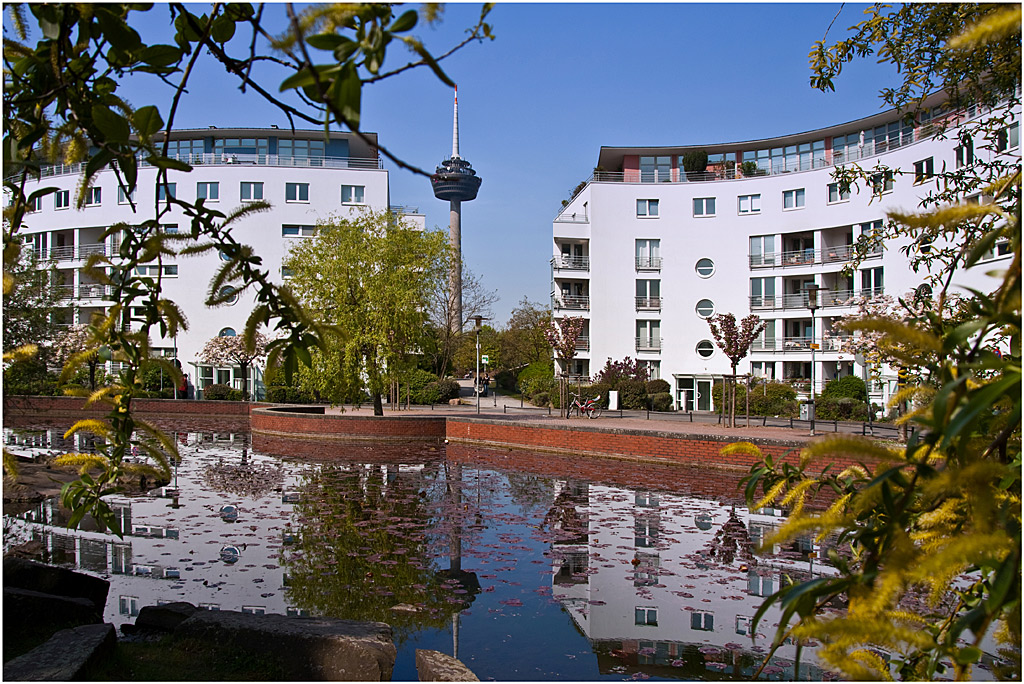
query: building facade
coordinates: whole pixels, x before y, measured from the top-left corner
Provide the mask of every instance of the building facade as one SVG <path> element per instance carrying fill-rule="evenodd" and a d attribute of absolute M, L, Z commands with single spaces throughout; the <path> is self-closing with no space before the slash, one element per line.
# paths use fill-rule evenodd
<path fill-rule="evenodd" d="M 926 274 L 914 273 L 900 243 L 877 243 L 852 273 L 848 271 L 856 243 L 880 230 L 889 210 L 917 211 L 923 198 L 938 187 L 937 173 L 999 155 L 1019 165 L 1019 93 L 1015 96 L 1014 119 L 993 139 L 964 144 L 957 134 L 987 111 L 945 111 L 936 96 L 912 125 L 893 110 L 820 130 L 755 141 L 672 147 L 602 147 L 594 174 L 553 221 L 552 306 L 554 317 L 580 316 L 586 321 L 571 367 L 560 369 L 572 375 L 593 376 L 611 359 L 636 358 L 648 367 L 651 377 L 669 381 L 678 410 L 713 410 L 712 383 L 731 372 L 729 360 L 715 344 L 706 320 L 717 313 L 758 314 L 768 325 L 737 371 L 790 382 L 806 396 L 813 380 L 817 393 L 833 377 L 865 373 L 836 324 L 843 315 L 853 313 L 860 298 L 883 294 L 899 297 L 921 286 Z M 997 282 L 984 273 L 1011 259 L 1007 245 L 999 243 L 981 266 L 959 275 L 957 284 L 990 291 Z M 880 165 L 894 171 L 873 176 L 870 184 L 844 192 L 832 175 L 837 167 L 854 163 L 867 170 Z M 885 366 L 869 374 L 872 400 L 883 403 L 896 386 L 896 370 Z M 692 150 L 706 150 L 709 162 L 704 173 L 686 173 L 682 157 Z M 819 287 L 817 310 L 808 308 L 807 286 Z M 987 201 L 980 193 L 963 201 Z"/>
<path fill-rule="evenodd" d="M 323 131 L 288 131 L 277 129 L 219 129 L 211 125 L 208 129 L 180 130 L 171 132 L 168 155 L 192 164 L 192 172 L 168 171 L 169 193 L 189 203 L 203 197 L 207 205 L 227 214 L 248 202 L 264 200 L 273 205 L 269 211 L 253 214 L 236 223 L 232 233 L 239 242 L 253 246 L 271 277 L 279 282 L 288 277 L 281 264 L 293 243 L 314 234 L 316 223 L 331 216 L 345 217 L 366 209 L 378 211 L 390 207 L 389 178 L 376 149 L 376 134 L 366 134 L 367 141 L 351 133 L 335 132 L 325 139 Z M 80 164 L 44 167 L 41 178 L 26 188 L 26 195 L 41 187 L 57 187 L 57 191 L 40 199 L 25 218 L 21 233 L 45 266 L 55 266 L 65 292 L 63 324 L 86 324 L 93 315 L 111 305 L 108 288 L 92 281 L 81 269 L 90 254 L 116 255 L 120 241 L 118 233 L 103 237 L 109 226 L 123 223 L 130 226 L 151 218 L 165 198 L 156 183 L 156 168 L 140 161 L 137 188 L 130 199 L 111 169 L 98 173 L 81 209 L 74 206 L 84 167 Z M 188 319 L 188 329 L 173 339 L 151 339 L 153 352 L 178 359 L 198 390 L 214 382 L 242 387 L 239 368 L 219 368 L 201 363 L 198 357 L 206 341 L 214 336 L 240 334 L 253 306 L 254 295 L 243 291 L 227 304 L 212 308 L 205 305 L 211 278 L 220 266 L 221 255 L 211 253 L 165 260 L 162 266 L 145 266 L 146 274 L 154 278 L 162 267 L 164 296 L 177 303 Z M 160 219 L 165 232 L 187 232 L 191 221 L 178 206 L 170 205 L 170 211 Z M 412 208 L 391 207 L 418 228 L 425 228 L 425 217 Z M 248 387 L 259 390 L 262 368 L 253 368 Z"/>

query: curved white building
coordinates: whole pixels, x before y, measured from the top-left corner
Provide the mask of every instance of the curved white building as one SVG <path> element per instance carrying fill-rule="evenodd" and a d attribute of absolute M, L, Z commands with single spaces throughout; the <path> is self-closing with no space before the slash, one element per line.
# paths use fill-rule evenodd
<path fill-rule="evenodd" d="M 834 330 L 835 321 L 853 310 L 857 296 L 883 293 L 900 296 L 921 285 L 924 275 L 913 273 L 899 243 L 882 245 L 851 274 L 843 274 L 857 240 L 879 227 L 890 209 L 914 210 L 938 181 L 932 175 L 986 155 L 1003 155 L 1020 164 L 1018 94 L 1014 119 L 994 141 L 975 140 L 973 149 L 965 149 L 956 137 L 959 127 L 982 113 L 942 111 L 936 96 L 914 125 L 905 124 L 896 110 L 819 130 L 756 141 L 661 147 L 602 147 L 594 174 L 553 221 L 552 306 L 555 318 L 582 316 L 586 322 L 570 375 L 590 376 L 600 371 L 607 359 L 638 358 L 649 367 L 651 377 L 670 381 L 677 409 L 712 410 L 711 388 L 715 379 L 731 372 L 729 361 L 715 345 L 706 320 L 714 313 L 757 314 L 769 324 L 737 372 L 790 380 L 804 393 L 811 388 L 812 343 L 817 344 L 813 376 L 818 393 L 829 378 L 863 372 Z M 862 187 L 844 195 L 833 179 L 834 167 L 853 162 L 868 170 L 879 164 L 902 172 L 876 179 L 878 192 Z M 708 171 L 688 179 L 681 160 L 689 150 L 705 150 L 709 156 Z M 895 369 L 881 368 L 882 381 L 871 384 L 873 400 L 882 402 L 895 387 Z M 996 282 L 983 274 L 991 267 L 962 274 L 960 283 L 990 291 Z M 804 288 L 818 285 L 820 306 L 812 317 Z M 1007 245 L 996 245 L 991 260 L 1009 260 Z M 944 136 L 935 136 L 939 119 L 952 124 Z"/>
<path fill-rule="evenodd" d="M 377 134 L 366 134 L 369 144 L 353 133 L 334 132 L 325 140 L 323 131 L 287 131 L 276 128 L 220 129 L 214 126 L 204 129 L 172 131 L 168 155 L 192 164 L 192 173 L 170 171 L 167 176 L 174 196 L 191 202 L 204 197 L 207 204 L 227 214 L 247 202 L 261 199 L 272 203 L 272 210 L 250 216 L 234 225 L 233 234 L 240 243 L 252 245 L 273 279 L 283 280 L 282 261 L 294 241 L 312 235 L 317 220 L 365 209 L 381 210 L 389 207 L 389 178 L 376 149 Z M 156 188 L 156 168 L 141 163 L 133 207 L 111 170 L 99 172 L 82 209 L 75 209 L 75 197 L 81 181 L 83 164 L 44 167 L 41 179 L 26 186 L 26 195 L 41 187 L 57 187 L 57 192 L 43 197 L 25 219 L 21 233 L 41 260 L 58 268 L 67 296 L 64 323 L 88 323 L 92 314 L 112 304 L 104 286 L 93 282 L 80 270 L 91 253 L 115 254 L 120 241 L 117 235 L 101 238 L 107 227 L 122 222 L 130 225 L 152 218 L 163 193 Z M 200 363 L 197 356 L 209 338 L 242 332 L 254 299 L 244 291 L 234 303 L 211 309 L 204 304 L 210 280 L 220 265 L 218 253 L 177 259 L 163 265 L 164 295 L 178 304 L 188 318 L 188 330 L 174 339 L 152 339 L 154 352 L 179 359 L 197 389 L 216 382 L 242 387 L 238 368 L 216 368 Z M 191 221 L 176 205 L 161 221 L 168 232 L 187 231 Z M 426 218 L 412 210 L 395 207 L 421 229 Z M 260 389 L 261 369 L 254 369 L 249 387 Z"/>

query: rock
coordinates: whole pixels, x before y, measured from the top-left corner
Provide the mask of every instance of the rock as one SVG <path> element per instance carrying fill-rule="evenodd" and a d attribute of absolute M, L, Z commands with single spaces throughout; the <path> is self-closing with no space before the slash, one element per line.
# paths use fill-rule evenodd
<path fill-rule="evenodd" d="M 87 599 L 93 602 L 101 615 L 105 607 L 109 588 L 109 582 L 100 578 L 66 569 L 21 558 L 7 556 L 3 560 L 3 587 L 14 587 L 66 597 Z"/>
<path fill-rule="evenodd" d="M 40 540 L 33 539 L 14 547 L 12 547 L 8 553 L 10 556 L 15 557 L 32 560 L 37 560 L 42 558 L 46 548 Z"/>
<path fill-rule="evenodd" d="M 140 610 L 135 622 L 136 630 L 143 629 L 172 632 L 183 622 L 197 611 L 197 607 L 186 602 L 176 602 L 157 606 L 145 606 Z"/>
<path fill-rule="evenodd" d="M 254 615 L 231 611 L 208 611 L 198 610 L 175 629 L 175 636 L 201 639 L 219 647 L 262 655 L 276 656 L 286 673 L 286 678 L 297 680 L 390 681 L 397 652 L 392 640 L 392 630 L 388 624 L 315 617 L 288 617 L 280 615 Z"/>
<path fill-rule="evenodd" d="M 468 682 L 481 681 L 461 661 L 438 651 L 431 650 L 417 649 L 415 653 L 415 662 L 419 681 Z"/>
<path fill-rule="evenodd" d="M 457 398 L 454 398 L 449 400 L 449 405 L 453 406 L 457 406 L 461 404 L 461 400 Z"/>
<path fill-rule="evenodd" d="M 3 587 L 3 624 L 5 635 L 17 634 L 22 637 L 29 635 L 39 635 L 40 640 L 60 629 L 98 623 L 102 623 L 102 613 L 90 599 L 60 596 L 14 587 Z"/>
<path fill-rule="evenodd" d="M 82 679 L 88 669 L 111 655 L 116 644 L 115 628 L 111 623 L 79 626 L 59 631 L 48 641 L 29 652 L 11 660 L 4 664 L 3 673 L 4 680 L 61 681 Z"/>

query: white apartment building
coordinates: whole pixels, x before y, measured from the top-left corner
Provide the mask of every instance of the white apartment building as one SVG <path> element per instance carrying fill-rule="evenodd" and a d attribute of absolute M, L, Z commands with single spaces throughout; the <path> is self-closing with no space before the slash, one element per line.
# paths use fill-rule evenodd
<path fill-rule="evenodd" d="M 891 209 L 914 210 L 939 181 L 932 175 L 995 154 L 1020 164 L 1018 92 L 1012 121 L 994 141 L 977 140 L 969 150 L 957 138 L 959 127 L 985 114 L 978 111 L 944 112 L 940 96 L 933 96 L 914 124 L 905 123 L 895 110 L 818 130 L 747 142 L 660 147 L 602 147 L 594 174 L 553 221 L 552 300 L 553 317 L 582 316 L 586 321 L 569 374 L 589 377 L 600 371 L 607 359 L 639 358 L 653 377 L 670 382 L 677 409 L 712 410 L 712 383 L 731 372 L 728 358 L 716 347 L 706 319 L 717 313 L 734 313 L 738 319 L 755 312 L 768 324 L 737 372 L 790 381 L 805 395 L 813 378 L 817 392 L 833 377 L 864 372 L 834 325 L 842 315 L 854 312 L 858 297 L 882 293 L 899 297 L 920 286 L 926 274 L 912 272 L 901 244 L 882 244 L 851 276 L 843 272 L 860 237 L 878 229 Z M 878 193 L 864 186 L 843 194 L 833 178 L 834 168 L 849 162 L 870 170 L 878 164 L 901 172 L 876 178 Z M 984 273 L 1011 259 L 1007 244 L 997 244 L 983 266 L 961 274 L 957 283 L 988 291 L 997 283 Z M 870 388 L 873 401 L 884 402 L 896 387 L 896 370 L 884 366 Z M 708 152 L 708 171 L 690 178 L 683 169 L 682 155 L 698 148 Z M 812 315 L 804 289 L 816 284 L 819 307 Z M 951 124 L 944 135 L 936 136 L 939 120 Z M 964 201 L 985 201 L 976 195 Z"/>
<path fill-rule="evenodd" d="M 236 223 L 232 233 L 239 242 L 252 246 L 276 281 L 289 277 L 282 269 L 282 261 L 295 241 L 313 235 L 316 222 L 334 215 L 344 217 L 365 209 L 380 210 L 389 207 L 389 177 L 376 150 L 376 134 L 367 133 L 368 143 L 350 132 L 333 132 L 325 139 L 323 131 L 288 131 L 274 128 L 209 128 L 170 132 L 169 155 L 192 164 L 192 172 L 168 171 L 169 192 L 189 203 L 203 197 L 208 205 L 226 214 L 250 201 L 265 200 L 272 204 L 272 210 L 252 215 Z M 80 164 L 45 167 L 41 178 L 25 187 L 27 196 L 40 187 L 56 187 L 58 191 L 41 198 L 26 217 L 21 233 L 43 263 L 57 267 L 66 293 L 64 323 L 88 323 L 92 314 L 112 304 L 106 287 L 92 281 L 81 269 L 90 253 L 117 254 L 119 235 L 101 237 L 109 226 L 121 223 L 131 225 L 152 218 L 164 191 L 156 186 L 156 168 L 140 160 L 139 177 L 132 204 L 111 169 L 99 172 L 81 210 L 74 208 L 84 166 Z M 163 295 L 180 305 L 188 320 L 188 330 L 174 339 L 151 339 L 155 352 L 178 359 L 197 389 L 215 382 L 241 387 L 239 368 L 215 368 L 201 363 L 197 357 L 207 340 L 215 336 L 241 334 L 255 298 L 244 291 L 230 304 L 210 308 L 205 305 L 210 280 L 220 265 L 220 254 L 179 257 L 163 264 Z M 191 220 L 174 205 L 160 221 L 167 232 L 188 231 Z M 392 207 L 418 228 L 425 228 L 425 217 L 412 208 Z M 259 389 L 263 369 L 253 368 L 249 387 Z M 147 266 L 147 275 L 156 276 L 157 266 Z"/>

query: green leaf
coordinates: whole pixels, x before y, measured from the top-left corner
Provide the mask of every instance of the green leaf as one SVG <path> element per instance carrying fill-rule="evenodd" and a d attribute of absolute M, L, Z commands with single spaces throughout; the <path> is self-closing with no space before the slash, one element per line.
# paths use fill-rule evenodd
<path fill-rule="evenodd" d="M 130 129 L 129 122 L 123 117 L 104 105 L 95 104 L 92 108 L 91 112 L 93 121 L 96 126 L 105 137 L 107 141 L 114 142 L 128 142 L 131 130 Z"/>
<path fill-rule="evenodd" d="M 135 111 L 132 118 L 135 128 L 139 135 L 143 137 L 147 137 L 151 136 L 163 128 L 164 122 L 156 106 L 150 105 L 141 108 Z"/>
<path fill-rule="evenodd" d="M 177 63 L 182 57 L 184 53 L 179 47 L 163 44 L 158 44 L 145 47 L 140 54 L 140 61 L 153 66 L 166 67 Z"/>
<path fill-rule="evenodd" d="M 214 41 L 218 43 L 224 43 L 228 41 L 234 36 L 236 28 L 233 20 L 225 16 L 220 16 L 215 19 L 211 31 L 211 36 Z"/>
<path fill-rule="evenodd" d="M 192 167 L 188 164 L 182 161 L 161 156 L 150 156 L 147 159 L 151 164 L 159 168 L 188 172 L 192 170 Z"/>
<path fill-rule="evenodd" d="M 389 28 L 389 31 L 393 33 L 399 33 L 408 31 L 415 27 L 418 21 L 418 13 L 414 10 L 410 9 L 402 14 L 399 18 L 394 21 Z"/>
<path fill-rule="evenodd" d="M 336 110 L 353 130 L 358 130 L 360 125 L 361 93 L 362 83 L 354 63 L 348 61 L 342 69 L 342 73 L 334 82 L 331 89 L 332 102 Z"/>
<path fill-rule="evenodd" d="M 344 43 L 352 43 L 352 41 L 346 37 L 332 33 L 324 33 L 306 37 L 306 43 L 310 46 L 322 50 L 333 50 Z"/>
<path fill-rule="evenodd" d="M 961 665 L 968 665 L 979 661 L 983 654 L 981 650 L 974 646 L 967 646 L 954 651 L 953 657 L 956 662 Z"/>

